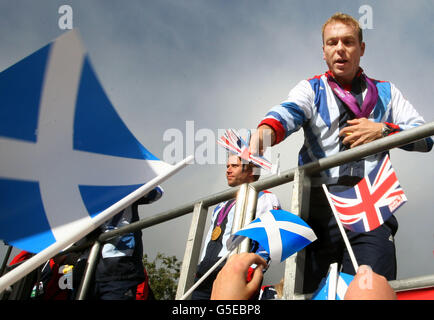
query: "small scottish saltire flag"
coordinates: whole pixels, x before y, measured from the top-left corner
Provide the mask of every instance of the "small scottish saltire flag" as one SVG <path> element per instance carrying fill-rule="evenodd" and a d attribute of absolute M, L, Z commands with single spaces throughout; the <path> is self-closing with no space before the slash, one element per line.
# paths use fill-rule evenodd
<path fill-rule="evenodd" d="M 289 212 L 282 210 L 270 210 L 230 237 L 227 243 L 227 247 L 232 250 L 246 237 L 256 241 L 270 254 L 271 262 L 277 263 L 283 261 L 290 256 L 316 240 L 317 238 L 311 228 L 299 217 Z"/>
<path fill-rule="evenodd" d="M 76 240 L 102 223 L 100 214 L 125 197 L 151 181 L 150 191 L 160 182 L 156 178 L 166 176 L 173 171 L 173 166 L 159 160 L 136 139 L 123 122 L 112 105 L 99 82 L 76 31 L 71 31 L 0 73 L 0 238 L 13 246 L 36 253 L 61 240 Z M 107 212 L 107 219 L 118 212 Z"/>
<path fill-rule="evenodd" d="M 400 185 L 388 155 L 387 154 L 368 176 L 364 178 L 354 187 L 342 192 L 336 193 L 328 192 L 331 206 L 337 213 L 343 225 L 348 229 L 358 232 L 365 232 L 373 230 L 382 224 L 400 207 L 407 201 L 406 197 L 403 190 Z"/>
<path fill-rule="evenodd" d="M 255 156 L 249 152 L 249 145 L 250 137 L 248 137 L 247 142 L 243 139 L 237 131 L 233 129 L 225 131 L 224 135 L 217 140 L 218 144 L 219 144 L 229 151 L 243 159 L 256 165 L 262 168 L 270 171 L 273 165 L 268 160 L 261 156 Z"/>
<path fill-rule="evenodd" d="M 331 266 L 327 277 L 322 280 L 317 291 L 312 295 L 312 300 L 344 300 L 345 295 L 349 285 L 354 278 L 354 276 L 341 272 L 337 272 L 337 266 L 334 268 Z"/>

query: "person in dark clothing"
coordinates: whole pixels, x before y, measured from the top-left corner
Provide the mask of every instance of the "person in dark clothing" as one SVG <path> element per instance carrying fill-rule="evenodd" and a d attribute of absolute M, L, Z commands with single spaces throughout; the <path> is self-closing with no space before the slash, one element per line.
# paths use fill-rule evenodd
<path fill-rule="evenodd" d="M 142 260 L 143 256 L 142 231 L 141 230 L 125 234 L 111 239 L 103 245 L 97 266 L 95 272 L 93 283 L 93 287 L 89 294 L 89 299 L 110 300 L 136 300 L 137 296 L 143 297 L 142 286 L 147 285 L 147 278 Z M 138 209 L 139 205 L 149 204 L 158 200 L 163 194 L 163 190 L 160 186 L 156 188 L 136 202 L 119 213 L 105 223 L 99 228 L 101 232 L 107 232 L 135 222 L 139 220 Z M 151 298 L 152 295 L 145 294 Z"/>

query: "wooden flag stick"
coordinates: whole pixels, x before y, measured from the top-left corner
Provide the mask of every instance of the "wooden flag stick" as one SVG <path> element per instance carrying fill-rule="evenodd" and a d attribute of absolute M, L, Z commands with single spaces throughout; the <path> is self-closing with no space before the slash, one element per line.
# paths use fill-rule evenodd
<path fill-rule="evenodd" d="M 191 155 L 173 166 L 166 172 L 152 179 L 114 204 L 104 210 L 96 216 L 90 221 L 84 219 L 75 223 L 74 228 L 70 227 L 69 232 L 66 236 L 49 246 L 7 273 L 0 278 L 0 293 L 7 288 L 60 252 L 82 238 L 119 212 L 132 204 L 153 189 L 159 184 L 165 181 L 192 161 L 195 158 Z"/>
<path fill-rule="evenodd" d="M 245 240 L 246 240 L 246 237 L 240 236 L 234 239 L 231 243 L 228 248 L 228 252 L 224 255 L 196 282 L 180 299 L 180 300 L 184 300 L 188 298 L 191 294 L 208 276 L 223 262 L 232 254 L 236 252 L 237 247 Z"/>
<path fill-rule="evenodd" d="M 327 300 L 336 300 L 337 285 L 338 279 L 338 270 L 337 272 L 338 264 L 336 263 L 334 263 L 330 265 L 329 270 L 329 282 L 328 291 Z"/>
<path fill-rule="evenodd" d="M 230 251 L 220 258 L 220 260 L 215 263 L 199 280 L 180 298 L 180 300 L 184 300 L 189 297 L 192 292 L 212 273 L 232 252 L 233 251 Z"/>
<path fill-rule="evenodd" d="M 355 257 L 354 253 L 350 244 L 347 236 L 340 219 L 338 215 L 331 199 L 328 192 L 327 188 L 323 183 L 322 186 L 327 198 L 338 225 L 340 231 L 351 259 L 355 272 L 357 273 L 358 268 L 358 264 Z"/>

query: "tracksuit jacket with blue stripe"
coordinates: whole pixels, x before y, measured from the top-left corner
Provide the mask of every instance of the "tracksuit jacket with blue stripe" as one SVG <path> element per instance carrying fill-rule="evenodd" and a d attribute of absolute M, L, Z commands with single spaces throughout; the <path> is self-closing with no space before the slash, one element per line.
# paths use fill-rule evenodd
<path fill-rule="evenodd" d="M 333 155 L 347 148 L 338 135 L 340 130 L 347 125 L 346 121 L 355 118 L 354 114 L 336 97 L 328 83 L 326 75 L 324 74 L 300 82 L 290 91 L 287 99 L 280 104 L 271 108 L 259 125 L 266 124 L 273 128 L 276 134 L 275 144 L 279 143 L 293 133 L 303 127 L 305 139 L 299 154 L 298 162 L 299 166 Z M 399 130 L 406 130 L 424 124 L 424 119 L 417 112 L 409 101 L 405 99 L 400 91 L 391 82 L 373 80 L 378 90 L 379 98 L 368 119 L 377 122 L 385 122 L 395 124 Z M 324 171 L 312 179 L 312 186 L 318 186 L 323 183 L 330 184 L 339 184 L 340 177 L 349 176 L 365 177 L 376 165 L 383 155 L 377 154 L 360 160 Z M 356 77 L 352 84 L 351 92 L 356 98 L 360 105 L 367 92 L 366 86 L 360 77 Z M 426 152 L 432 149 L 433 141 L 430 137 L 402 147 L 404 150 Z"/>

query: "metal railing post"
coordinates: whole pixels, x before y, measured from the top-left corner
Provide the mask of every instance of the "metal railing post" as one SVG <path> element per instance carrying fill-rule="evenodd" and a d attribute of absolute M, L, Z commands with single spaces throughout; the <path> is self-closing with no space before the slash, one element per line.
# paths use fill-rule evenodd
<path fill-rule="evenodd" d="M 9 245 L 6 246 L 8 246 L 7 251 L 3 260 L 0 270 L 0 276 L 2 276 L 6 268 L 7 262 L 8 261 L 13 247 Z"/>
<path fill-rule="evenodd" d="M 249 187 L 247 183 L 241 185 L 236 198 L 236 202 L 235 206 L 234 217 L 232 228 L 232 235 L 239 230 L 244 226 L 244 219 L 247 205 L 248 201 L 248 193 Z M 240 253 L 241 246 L 243 246 L 247 239 L 245 239 L 237 249 L 232 252 L 230 256 L 235 254 Z"/>
<path fill-rule="evenodd" d="M 295 300 L 297 294 L 302 293 L 305 261 L 305 250 L 301 250 L 290 257 L 286 260 L 285 265 L 284 277 L 283 296 L 284 300 Z M 303 170 L 297 170 L 295 172 L 291 208 L 291 213 L 298 215 L 304 220 L 307 219 L 309 212 L 310 184 L 310 179 Z"/>
<path fill-rule="evenodd" d="M 188 237 L 183 261 L 177 288 L 176 299 L 180 299 L 184 294 L 194 283 L 194 277 L 199 259 L 202 240 L 207 216 L 208 208 L 203 206 L 203 202 L 200 202 L 195 205 L 193 213 L 192 220 Z"/>
<path fill-rule="evenodd" d="M 253 221 L 256 215 L 256 209 L 257 205 L 258 193 L 255 188 L 250 185 L 248 185 L 247 196 L 247 201 L 245 209 L 243 225 L 244 228 L 247 225 L 252 221 Z M 250 250 L 251 241 L 248 239 L 244 240 L 239 247 L 239 253 L 245 252 L 249 252 Z"/>
<path fill-rule="evenodd" d="M 389 281 L 390 286 L 397 292 L 409 290 L 414 289 L 419 289 L 434 288 L 434 275 L 423 275 L 425 276 L 420 276 L 406 279 L 398 280 L 393 280 Z"/>
<path fill-rule="evenodd" d="M 97 240 L 92 247 L 88 257 L 82 280 L 80 284 L 80 286 L 77 293 L 76 300 L 85 300 L 88 290 L 90 286 L 91 282 L 98 260 L 101 247 L 101 243 Z"/>

